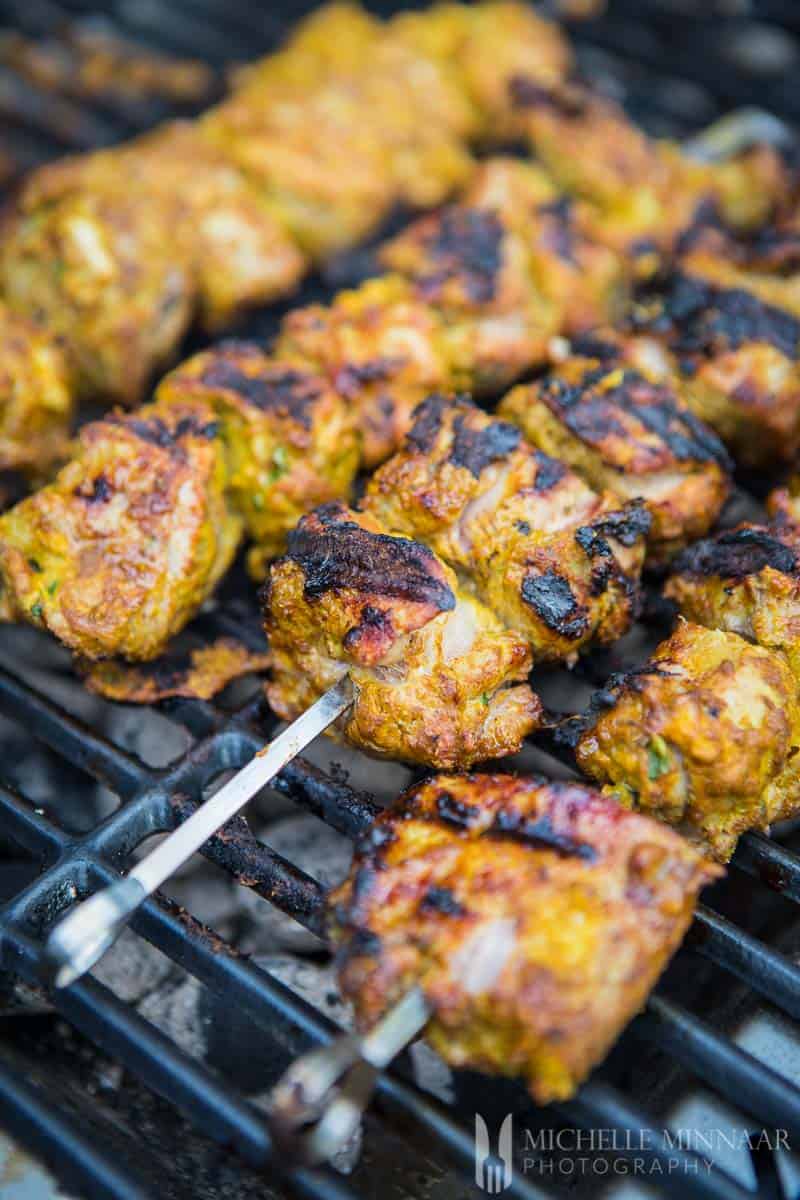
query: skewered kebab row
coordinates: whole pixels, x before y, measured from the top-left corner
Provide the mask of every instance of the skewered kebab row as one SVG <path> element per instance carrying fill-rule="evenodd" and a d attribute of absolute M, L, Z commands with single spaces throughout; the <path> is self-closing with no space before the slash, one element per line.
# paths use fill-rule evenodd
<path fill-rule="evenodd" d="M 69 445 L 69 432 L 73 406 L 66 363 L 57 341 L 31 321 L 12 314 L 0 303 L 0 470 L 19 470 L 34 478 L 40 478 L 66 457 Z"/>
<path fill-rule="evenodd" d="M 15 310 L 43 321 L 65 342 L 79 393 L 132 403 L 139 399 L 154 371 L 168 360 L 192 317 L 198 314 L 211 329 L 229 321 L 242 306 L 269 301 L 290 291 L 307 267 L 307 255 L 326 256 L 365 237 L 399 199 L 416 205 L 439 203 L 468 180 L 473 164 L 464 140 L 491 126 L 492 115 L 477 108 L 482 91 L 493 96 L 486 71 L 482 86 L 456 82 L 456 68 L 443 56 L 431 58 L 413 44 L 425 35 L 398 34 L 352 7 L 335 5 L 314 15 L 285 50 L 267 59 L 229 99 L 196 122 L 170 124 L 127 145 L 41 168 L 30 175 L 5 213 L 0 261 L 0 291 Z M 568 55 L 559 35 L 524 6 L 511 3 L 460 9 L 448 5 L 448 22 L 463 25 L 464 54 L 472 63 L 464 77 L 481 76 L 474 39 L 489 37 L 513 59 L 513 70 L 554 72 Z M 474 100 L 462 89 L 473 86 Z"/>
<path fill-rule="evenodd" d="M 390 530 L 421 539 L 457 571 L 504 622 L 530 642 L 535 661 L 573 661 L 587 644 L 613 641 L 627 631 L 638 610 L 640 577 L 650 517 L 636 499 L 623 507 L 610 491 L 598 495 L 562 463 L 532 448 L 516 425 L 495 419 L 467 402 L 432 396 L 420 405 L 403 447 L 370 479 L 362 506 Z"/>
<path fill-rule="evenodd" d="M 631 259 L 635 274 L 645 279 L 658 273 L 678 249 L 687 232 L 714 212 L 731 228 L 741 231 L 756 229 L 784 210 L 792 198 L 793 182 L 777 151 L 761 144 L 727 161 L 710 163 L 690 157 L 675 143 L 650 138 L 632 123 L 615 102 L 570 79 L 542 87 L 538 80 L 513 79 L 510 91 L 518 109 L 519 121 L 535 152 L 561 188 L 583 201 L 587 220 L 598 240 Z"/>
<path fill-rule="evenodd" d="M 681 621 L 673 636 L 661 644 L 644 666 L 612 679 L 606 689 L 596 695 L 588 716 L 575 719 L 565 727 L 564 736 L 574 744 L 578 765 L 620 803 L 668 822 L 720 862 L 729 860 L 740 834 L 751 828 L 763 828 L 798 811 L 798 761 L 800 757 L 800 713 L 796 680 L 783 656 L 748 641 L 736 634 Z"/>
<path fill-rule="evenodd" d="M 516 752 L 541 717 L 541 705 L 525 681 L 532 660 L 525 639 L 504 627 L 492 611 L 459 586 L 455 574 L 425 544 L 389 533 L 371 514 L 354 512 L 335 502 L 304 516 L 289 537 L 287 553 L 273 565 L 262 594 L 274 670 L 266 691 L 272 709 L 287 720 L 297 716 L 349 671 L 355 693 L 354 704 L 339 724 L 342 734 L 351 742 L 374 754 L 450 769 Z"/>
<path fill-rule="evenodd" d="M 568 1098 L 603 1057 L 645 1000 L 687 930 L 699 890 L 722 872 L 675 832 L 649 818 L 629 812 L 586 786 L 503 775 L 435 776 L 405 794 L 377 820 L 363 838 L 348 879 L 331 897 L 331 920 L 341 991 L 354 1004 L 359 1025 L 368 1030 L 414 986 L 420 987 L 433 1014 L 424 1034 L 439 1054 L 452 1065 L 508 1076 L 521 1075 L 538 1104 Z"/>

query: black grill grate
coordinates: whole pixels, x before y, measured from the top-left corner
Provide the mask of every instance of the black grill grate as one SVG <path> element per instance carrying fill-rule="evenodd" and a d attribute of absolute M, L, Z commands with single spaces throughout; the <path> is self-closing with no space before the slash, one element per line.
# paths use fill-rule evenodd
<path fill-rule="evenodd" d="M 0 835 L 42 866 L 41 873 L 0 910 L 0 968 L 36 986 L 41 980 L 43 935 L 66 907 L 117 877 L 141 842 L 183 820 L 222 774 L 243 765 L 269 737 L 274 721 L 256 698 L 232 712 L 219 705 L 190 701 L 167 702 L 159 710 L 186 733 L 191 747 L 166 767 L 153 767 L 50 698 L 24 667 L 0 671 L 0 713 L 87 781 L 95 780 L 120 801 L 111 814 L 77 834 L 11 785 L 0 785 Z M 736 71 L 721 50 L 743 34 L 728 5 L 697 5 L 703 16 L 679 16 L 686 4 L 611 2 L 608 15 L 574 29 L 585 66 L 653 131 L 684 134 L 732 105 L 755 101 L 785 115 L 796 116 L 800 100 L 766 57 L 757 71 Z M 68 1021 L 208 1135 L 257 1168 L 268 1166 L 297 1194 L 334 1200 L 355 1194 L 333 1171 L 286 1171 L 274 1154 L 262 1114 L 233 1087 L 194 1059 L 96 980 L 87 978 L 53 1000 Z M 287 1027 L 297 1048 L 328 1039 L 335 1029 L 325 1017 L 166 898 L 145 903 L 134 929 L 270 1038 Z M 738 1046 L 661 988 L 622 1040 L 626 1053 L 636 1039 L 662 1052 L 724 1096 L 759 1126 L 784 1128 L 800 1146 L 800 1089 Z M 216 65 L 266 52 L 284 26 L 311 5 L 263 15 L 243 0 L 175 0 L 168 6 L 149 0 L 118 0 L 102 18 L 108 27 L 160 50 L 203 57 Z M 54 1166 L 64 1181 L 81 1195 L 130 1199 L 151 1196 L 150 1183 L 135 1165 L 121 1163 L 14 1066 L 0 1066 L 0 1116 L 16 1136 Z M 0 68 L 1 139 L 23 167 L 61 152 L 110 143 L 163 116 L 163 104 L 126 106 L 111 99 L 99 106 L 44 91 Z M 540 1118 L 588 1129 L 653 1131 L 648 1151 L 633 1145 L 623 1153 L 663 1166 L 658 1185 L 680 1197 L 731 1198 L 753 1195 L 720 1170 L 692 1169 L 692 1153 L 669 1144 L 657 1121 L 616 1085 L 596 1077 L 570 1102 Z M 793 1018 L 800 1018 L 800 966 L 731 918 L 701 906 L 681 960 L 697 954 Z M 243 819 L 236 819 L 204 849 L 209 860 L 314 931 L 320 931 L 324 894 L 319 883 L 257 840 Z M 402 1068 L 382 1078 L 375 1111 L 399 1128 L 419 1128 L 471 1178 L 473 1149 L 469 1102 L 446 1107 L 416 1088 Z M 334 773 L 298 759 L 277 780 L 277 789 L 348 837 L 358 836 L 375 814 L 376 804 Z M 778 843 L 748 834 L 736 854 L 733 875 L 758 880 L 757 893 L 778 892 L 788 901 L 800 901 L 800 859 Z M 48 0 L 0 0 L 0 18 L 29 34 L 50 36 L 69 18 L 88 16 L 79 0 L 57 7 Z M 800 15 L 791 2 L 750 3 L 750 19 L 769 22 L 786 55 L 800 48 Z M 239 632 L 252 616 L 233 585 L 206 626 L 213 632 Z M 510 1194 L 531 1198 L 551 1193 L 517 1171 Z M 39 641 L 30 631 L 18 631 L 17 665 Z"/>

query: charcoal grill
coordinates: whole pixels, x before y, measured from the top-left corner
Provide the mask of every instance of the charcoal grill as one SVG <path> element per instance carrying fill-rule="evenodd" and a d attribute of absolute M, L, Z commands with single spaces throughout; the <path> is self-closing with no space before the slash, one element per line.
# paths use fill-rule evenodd
<path fill-rule="evenodd" d="M 454 1103 L 445 1104 L 419 1088 L 406 1061 L 381 1079 L 365 1142 L 380 1144 L 382 1169 L 399 1154 L 436 1167 L 436 1189 L 422 1179 L 420 1193 L 462 1196 L 474 1177 L 473 1124 L 476 1108 L 490 1117 L 511 1110 L 537 1130 L 603 1130 L 619 1159 L 644 1162 L 648 1186 L 660 1193 L 711 1200 L 755 1194 L 725 1171 L 701 1161 L 696 1148 L 676 1145 L 644 1098 L 661 1102 L 664 1077 L 699 1081 L 735 1105 L 742 1129 L 783 1130 L 800 1150 L 800 1088 L 726 1035 L 745 1001 L 800 1019 L 800 968 L 793 959 L 800 891 L 800 859 L 791 827 L 778 842 L 750 834 L 741 840 L 728 880 L 714 890 L 664 981 L 606 1064 L 570 1103 L 534 1113 L 518 1087 L 459 1076 Z M 21 980 L 35 994 L 42 980 L 44 936 L 65 908 L 118 878 L 141 843 L 183 820 L 223 775 L 247 762 L 277 728 L 257 691 L 234 704 L 178 700 L 161 703 L 158 718 L 180 732 L 180 750 L 163 766 L 126 747 L 102 701 L 88 700 L 72 678 L 66 656 L 31 630 L 0 630 L 0 896 L 0 984 Z M 571 28 L 585 69 L 653 132 L 684 136 L 732 107 L 754 102 L 790 119 L 800 116 L 800 90 L 791 88 L 791 67 L 800 61 L 800 9 L 790 1 L 698 3 L 612 0 L 605 15 Z M 199 1062 L 95 979 L 86 978 L 52 1000 L 66 1021 L 162 1100 L 161 1117 L 181 1135 L 220 1143 L 228 1180 L 247 1179 L 237 1197 L 263 1190 L 250 1166 L 276 1191 L 329 1200 L 380 1193 L 390 1185 L 370 1172 L 369 1155 L 350 1181 L 331 1170 L 292 1170 L 272 1144 L 262 1113 L 222 1074 Z M 127 1129 L 125 1144 L 78 1100 L 71 1103 L 19 1054 L 0 1062 L 0 1119 L 15 1137 L 40 1157 L 80 1196 L 128 1199 L 193 1194 L 153 1178 L 147 1136 Z M 251 1045 L 277 1045 L 285 1058 L 335 1034 L 331 1021 L 165 896 L 144 904 L 132 928 L 220 998 Z M 265 52 L 308 4 L 262 14 L 244 0 L 117 0 L 101 18 L 109 29 L 159 50 L 204 58 L 216 66 Z M 162 102 L 131 105 L 111 96 L 96 104 L 47 92 L 3 67 L 0 71 L 1 144 L 22 168 L 64 152 L 110 143 L 169 114 Z M 258 840 L 239 817 L 204 848 L 207 859 L 315 932 L 321 932 L 324 891 L 318 882 Z M 376 800 L 352 786 L 329 759 L 324 768 L 299 758 L 276 780 L 275 789 L 349 838 L 358 837 L 379 809 Z M 49 34 L 71 20 L 98 19 L 81 0 L 0 0 L 0 20 L 29 34 Z M 261 644 L 252 590 L 236 572 L 198 627 L 203 636 L 232 632 Z M 570 708 L 579 708 L 587 687 L 641 651 L 641 632 L 623 647 L 587 660 L 570 678 Z M 800 1186 L 777 1168 L 769 1148 L 751 1150 L 753 1175 L 758 1196 L 800 1195 Z M 517 1170 L 508 1194 L 528 1198 L 567 1194 L 557 1174 Z M 321 295 L 363 265 L 358 255 L 307 286 L 303 298 Z M 272 328 L 278 313 L 255 314 L 248 330 L 262 336 Z M 529 751 L 546 770 L 563 770 L 547 748 Z M 32 746 L 42 767 L 34 789 L 28 769 Z M 45 1005 L 35 1003 L 17 1016 L 35 1021 Z M 713 1025 L 696 1013 L 714 1007 Z"/>

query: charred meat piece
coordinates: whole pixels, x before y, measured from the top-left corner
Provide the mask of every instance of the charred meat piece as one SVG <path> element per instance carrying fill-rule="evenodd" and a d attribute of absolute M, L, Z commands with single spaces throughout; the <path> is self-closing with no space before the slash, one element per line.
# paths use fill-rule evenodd
<path fill-rule="evenodd" d="M 665 589 L 666 595 L 676 601 L 684 616 L 698 624 L 735 633 L 785 656 L 800 682 L 800 528 L 790 522 L 771 526 L 745 525 L 690 546 L 674 563 L 674 572 Z"/>
<path fill-rule="evenodd" d="M 540 719 L 542 706 L 524 681 L 530 666 L 530 652 L 521 637 L 504 629 L 491 611 L 459 588 L 454 574 L 424 544 L 387 533 L 375 519 L 333 502 L 304 517 L 289 536 L 287 555 L 272 564 L 263 592 L 265 624 L 273 659 L 272 680 L 266 691 L 271 707 L 282 717 L 292 720 L 349 670 L 356 696 L 354 705 L 340 723 L 341 734 L 367 752 L 449 769 L 515 752 Z"/>
<path fill-rule="evenodd" d="M 648 544 L 648 561 L 661 562 L 692 540 L 708 532 L 718 516 L 729 493 L 731 463 L 719 438 L 695 416 L 674 387 L 624 363 L 612 337 L 601 333 L 573 346 L 573 355 L 539 381 L 516 388 L 503 400 L 498 414 L 516 422 L 533 445 L 567 463 L 593 487 L 610 490 L 622 499 L 643 498 L 652 518 Z"/>
<path fill-rule="evenodd" d="M 620 252 L 633 256 L 637 275 L 647 278 L 658 272 L 703 212 L 720 212 L 725 221 L 737 228 L 758 228 L 790 196 L 790 178 L 776 151 L 761 146 L 723 163 L 706 163 L 687 157 L 676 144 L 648 138 L 613 101 L 573 82 L 546 87 L 520 79 L 511 84 L 521 120 L 538 156 L 562 188 L 588 202 L 590 223 L 598 239 Z"/>
<path fill-rule="evenodd" d="M 66 457 L 69 443 L 69 429 L 73 406 L 71 389 L 66 362 L 57 341 L 35 323 L 11 313 L 0 304 L 0 470 L 19 470 L 31 477 L 41 479 Z"/>
<path fill-rule="evenodd" d="M 770 493 L 767 499 L 767 510 L 774 521 L 780 525 L 800 525 L 800 475 L 792 474 L 783 486 L 775 489 Z"/>
<path fill-rule="evenodd" d="M 503 217 L 490 209 L 454 204 L 437 213 L 422 218 L 381 248 L 380 261 L 385 267 L 409 279 L 420 302 L 434 306 L 444 319 L 444 335 L 454 383 L 471 391 L 481 392 L 506 386 L 531 364 L 545 358 L 548 340 L 559 328 L 560 314 L 538 286 L 528 240 L 506 223 Z"/>
<path fill-rule="evenodd" d="M 189 360 L 166 377 L 159 386 L 155 397 L 164 405 L 204 402 L 215 410 L 226 451 L 230 500 L 244 519 L 246 532 L 254 544 L 248 561 L 255 577 L 263 578 L 267 560 L 284 551 L 287 534 L 303 513 L 329 500 L 347 496 L 360 462 L 360 439 L 351 405 L 328 383 L 312 371 L 268 358 L 254 345 L 242 342 L 226 342 Z"/>
<path fill-rule="evenodd" d="M 166 698 L 185 697 L 207 700 L 213 698 L 229 684 L 242 676 L 266 670 L 270 663 L 268 651 L 256 652 L 237 640 L 223 637 L 184 653 L 170 651 L 162 657 L 142 664 L 134 664 L 116 659 L 107 659 L 81 664 L 84 683 L 89 690 L 113 701 L 131 704 L 153 704 Z"/>
<path fill-rule="evenodd" d="M 759 468 L 775 460 L 790 461 L 800 448 L 800 309 L 789 282 L 743 268 L 726 254 L 710 253 L 707 246 L 697 246 L 681 258 L 662 295 L 636 308 L 635 323 L 660 336 L 673 356 L 681 379 L 681 390 L 698 417 L 713 427 L 742 465 Z"/>
<path fill-rule="evenodd" d="M 330 306 L 314 305 L 290 313 L 284 320 L 275 347 L 275 357 L 293 363 L 303 363 L 322 374 L 353 409 L 363 435 L 363 455 L 367 467 L 380 462 L 396 449 L 409 425 L 414 407 L 432 390 L 453 386 L 444 320 L 435 307 L 420 300 L 411 284 L 397 275 L 371 280 L 356 290 L 340 292 Z"/>
<path fill-rule="evenodd" d="M 412 986 L 421 988 L 433 1012 L 425 1037 L 451 1066 L 523 1078 L 537 1103 L 569 1098 L 641 1007 L 688 928 L 698 891 L 722 872 L 674 832 L 580 785 L 504 775 L 439 776 L 404 794 L 363 837 L 348 880 L 331 896 L 331 918 L 342 992 L 353 1002 L 360 1027 L 370 1029 Z"/>
<path fill-rule="evenodd" d="M 363 505 L 389 529 L 422 539 L 469 581 L 480 597 L 504 622 L 530 642 L 536 660 L 572 659 L 587 644 L 612 641 L 626 631 L 637 611 L 639 578 L 650 517 L 636 501 L 623 508 L 612 494 L 598 495 L 565 465 L 533 449 L 516 425 L 491 417 L 467 401 L 433 395 L 420 405 L 402 449 L 376 472 L 369 484 Z"/>
<path fill-rule="evenodd" d="M 800 722 L 796 680 L 783 657 L 732 634 L 682 622 L 671 638 L 661 644 L 645 666 L 615 680 L 597 698 L 592 715 L 578 731 L 576 751 L 579 765 L 625 804 L 669 822 L 719 861 L 728 861 L 742 832 L 762 828 L 797 811 Z"/>
<path fill-rule="evenodd" d="M 464 205 L 494 212 L 506 227 L 522 240 L 528 252 L 535 288 L 554 307 L 558 316 L 559 332 L 570 335 L 622 318 L 628 299 L 628 268 L 623 257 L 595 237 L 587 220 L 585 207 L 559 192 L 552 179 L 539 165 L 516 159 L 493 156 L 481 166 L 464 197 Z"/>
<path fill-rule="evenodd" d="M 241 520 L 230 507 L 226 492 L 225 451 L 212 407 L 200 403 L 149 406 L 131 415 L 114 414 L 81 428 L 77 454 L 51 483 L 0 517 L 0 570 L 3 616 L 46 628 L 70 648 L 89 660 L 117 655 L 141 661 L 158 656 L 169 639 L 194 615 L 232 561 L 242 530 Z"/>

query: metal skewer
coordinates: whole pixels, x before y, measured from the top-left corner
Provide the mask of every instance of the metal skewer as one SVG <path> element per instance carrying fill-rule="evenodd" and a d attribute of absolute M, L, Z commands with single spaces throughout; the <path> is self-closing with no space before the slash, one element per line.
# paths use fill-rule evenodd
<path fill-rule="evenodd" d="M 325 693 L 184 822 L 147 855 L 122 879 L 81 902 L 53 928 L 46 943 L 46 955 L 53 967 L 55 987 L 66 987 L 90 969 L 115 941 L 143 901 L 155 891 L 290 761 L 352 705 L 354 697 L 350 676 L 346 676 Z"/>

